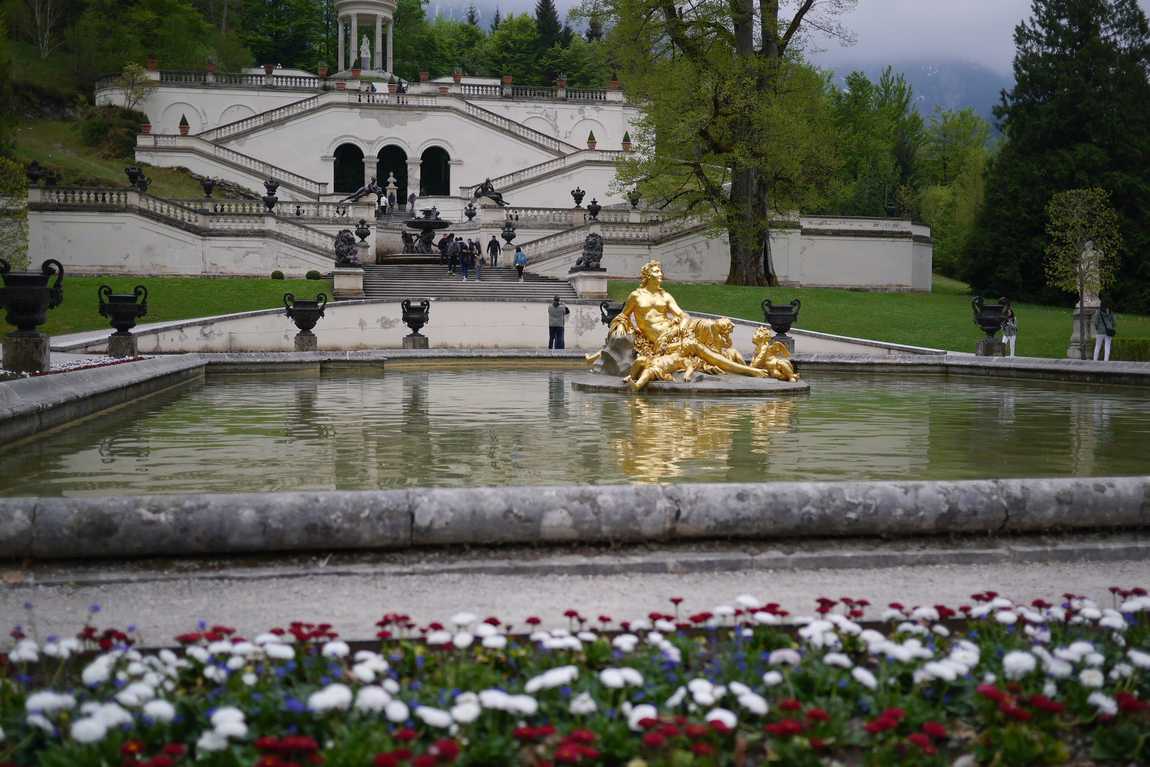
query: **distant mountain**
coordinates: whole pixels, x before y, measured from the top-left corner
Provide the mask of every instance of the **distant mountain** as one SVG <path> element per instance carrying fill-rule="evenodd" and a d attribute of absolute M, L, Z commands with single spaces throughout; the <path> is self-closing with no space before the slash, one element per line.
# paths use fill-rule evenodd
<path fill-rule="evenodd" d="M 923 60 L 905 60 L 888 62 L 895 72 L 902 74 L 913 88 L 917 109 L 927 119 L 937 106 L 949 111 L 970 107 L 993 125 L 992 108 L 999 103 L 1001 90 L 1013 87 L 1013 77 L 974 63 L 956 60 L 927 61 Z M 847 61 L 833 64 L 819 64 L 834 71 L 836 81 L 841 83 L 851 71 L 863 71 L 871 80 L 877 80 L 888 63 L 857 63 Z"/>

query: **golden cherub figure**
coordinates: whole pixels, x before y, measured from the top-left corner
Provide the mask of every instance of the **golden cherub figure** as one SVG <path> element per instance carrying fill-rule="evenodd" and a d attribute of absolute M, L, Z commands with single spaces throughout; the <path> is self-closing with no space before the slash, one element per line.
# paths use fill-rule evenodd
<path fill-rule="evenodd" d="M 641 285 L 629 295 L 621 312 L 610 324 L 609 335 L 629 335 L 634 343 L 636 359 L 625 379 L 637 392 L 653 380 L 671 381 L 677 372 L 687 381 L 697 372 L 712 374 L 727 373 L 761 378 L 772 377 L 790 381 L 798 379 L 786 358 L 786 347 L 779 343 L 764 347 L 756 334 L 756 364 L 748 365 L 732 344 L 733 324 L 729 319 L 693 319 L 679 307 L 673 296 L 662 287 L 663 272 L 659 261 L 651 260 L 641 268 Z M 779 346 L 784 359 L 781 365 L 777 362 Z M 597 354 L 587 358 L 592 363 Z"/>

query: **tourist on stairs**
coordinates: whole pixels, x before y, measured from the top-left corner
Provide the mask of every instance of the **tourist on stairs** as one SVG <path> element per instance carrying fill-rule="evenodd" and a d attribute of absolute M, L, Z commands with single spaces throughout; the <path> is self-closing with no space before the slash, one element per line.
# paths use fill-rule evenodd
<path fill-rule="evenodd" d="M 524 282 L 524 269 L 528 262 L 528 260 L 521 246 L 517 246 L 513 262 L 515 268 L 518 273 L 518 282 Z"/>
<path fill-rule="evenodd" d="M 497 267 L 500 248 L 497 238 L 493 235 L 487 244 L 486 248 L 490 261 L 490 265 L 493 267 Z"/>

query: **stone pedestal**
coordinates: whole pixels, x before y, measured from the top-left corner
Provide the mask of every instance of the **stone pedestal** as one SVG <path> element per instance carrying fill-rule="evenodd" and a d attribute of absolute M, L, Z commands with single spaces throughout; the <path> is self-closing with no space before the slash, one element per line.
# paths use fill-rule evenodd
<path fill-rule="evenodd" d="M 358 299 L 366 297 L 363 288 L 364 270 L 360 268 L 337 268 L 333 270 L 333 293 L 336 300 Z"/>
<path fill-rule="evenodd" d="M 1095 315 L 1099 307 L 1099 303 L 1092 303 L 1088 302 L 1084 305 L 1080 302 L 1075 306 L 1072 323 L 1072 331 L 1066 354 L 1067 358 L 1076 359 L 1091 359 L 1093 352 L 1093 346 L 1095 335 L 1093 324 Z M 1080 317 L 1084 314 L 1086 335 L 1085 340 L 1081 336 Z M 1082 356 L 1082 348 L 1085 348 L 1085 357 Z"/>
<path fill-rule="evenodd" d="M 115 333 L 110 336 L 108 341 L 107 352 L 110 357 L 117 358 L 121 358 L 134 357 L 138 356 L 138 349 L 137 338 L 133 335 L 129 333 Z"/>
<path fill-rule="evenodd" d="M 1005 357 L 1007 353 L 1007 348 L 1006 344 L 996 338 L 984 338 L 978 342 L 975 352 L 976 356 L 999 357 Z"/>
<path fill-rule="evenodd" d="M 411 333 L 403 337 L 403 349 L 429 349 L 429 338 L 419 333 Z"/>
<path fill-rule="evenodd" d="M 3 339 L 3 348 L 2 367 L 6 370 L 22 373 L 35 373 L 50 369 L 50 339 L 48 335 L 40 332 L 14 333 L 7 336 Z"/>
<path fill-rule="evenodd" d="M 605 269 L 591 271 L 574 271 L 569 273 L 569 280 L 580 298 L 608 298 L 608 284 L 607 273 Z"/>
<path fill-rule="evenodd" d="M 776 334 L 771 338 L 771 342 L 780 342 L 785 345 L 790 355 L 795 354 L 795 339 L 789 335 L 781 334 Z"/>
<path fill-rule="evenodd" d="M 298 352 L 309 352 L 318 350 L 318 340 L 315 334 L 310 331 L 301 331 L 295 335 L 294 344 L 294 349 Z"/>

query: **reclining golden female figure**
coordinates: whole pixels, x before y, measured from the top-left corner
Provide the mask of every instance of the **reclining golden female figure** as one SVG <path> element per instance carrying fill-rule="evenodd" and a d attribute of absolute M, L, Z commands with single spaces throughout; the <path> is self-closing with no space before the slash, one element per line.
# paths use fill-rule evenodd
<path fill-rule="evenodd" d="M 770 349 L 763 349 L 756 335 L 756 365 L 748 365 L 732 344 L 733 324 L 729 319 L 693 319 L 679 307 L 673 296 L 662 287 L 663 272 L 659 261 L 653 259 L 641 268 L 641 285 L 629 295 L 620 314 L 611 322 L 610 335 L 624 334 L 632 337 L 637 358 L 625 380 L 637 391 L 643 389 L 650 381 L 671 381 L 675 373 L 682 373 L 682 380 L 690 380 L 696 371 L 715 375 L 724 373 L 763 378 L 774 377 L 783 380 L 798 380 L 788 361 L 783 367 L 772 363 L 774 356 L 766 353 L 782 346 L 784 356 L 787 350 L 780 344 L 771 345 Z"/>

